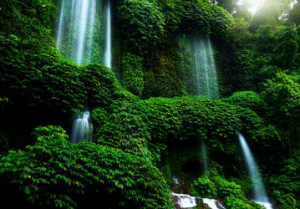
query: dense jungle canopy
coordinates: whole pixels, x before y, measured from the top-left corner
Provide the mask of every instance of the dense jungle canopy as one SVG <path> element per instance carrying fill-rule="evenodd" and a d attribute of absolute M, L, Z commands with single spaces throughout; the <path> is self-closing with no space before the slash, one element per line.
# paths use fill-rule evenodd
<path fill-rule="evenodd" d="M 291 0 L 79 0 L 0 0 L 0 178 L 1 202 L 4 208 L 137 208 L 157 209 L 178 208 L 173 192 L 188 194 L 199 198 L 196 208 L 208 208 L 203 198 L 215 199 L 228 209 L 263 209 L 256 194 L 262 191 L 274 209 L 296 209 L 300 207 L 300 2 Z M 245 149 L 240 143 L 245 138 L 257 172 L 253 177 Z M 257 188 L 257 180 L 265 189 Z"/>

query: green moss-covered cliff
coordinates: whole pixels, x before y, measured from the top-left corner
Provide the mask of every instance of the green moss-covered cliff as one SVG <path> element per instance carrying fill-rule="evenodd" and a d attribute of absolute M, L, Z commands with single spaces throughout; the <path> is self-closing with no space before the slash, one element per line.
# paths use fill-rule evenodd
<path fill-rule="evenodd" d="M 12 207 L 35 208 L 173 208 L 170 191 L 190 194 L 204 198 L 216 198 L 222 200 L 226 208 L 262 208 L 254 202 L 248 202 L 252 197 L 252 186 L 237 137 L 238 132 L 243 133 L 253 153 L 274 208 L 291 209 L 300 208 L 300 89 L 299 78 L 300 56 L 300 29 L 297 13 L 300 3 L 296 3 L 292 10 L 288 5 L 279 10 L 276 4 L 270 4 L 268 8 L 263 7 L 253 16 L 242 6 L 235 5 L 233 1 L 219 1 L 218 5 L 206 0 L 137 0 L 111 1 L 113 17 L 113 71 L 97 61 L 81 66 L 69 60 L 56 49 L 55 39 L 59 15 L 60 0 L 0 0 L 0 179 L 3 204 L 8 203 Z M 186 89 L 194 83 L 183 79 L 189 71 L 190 56 L 182 50 L 179 39 L 184 34 L 197 34 L 211 39 L 219 83 L 220 99 L 211 99 L 195 95 Z M 94 130 L 92 142 L 73 144 L 69 142 L 74 114 L 88 107 L 91 113 Z M 99 43 L 99 48 L 94 47 L 95 61 L 103 54 L 103 37 L 97 37 L 95 42 Z M 202 146 L 205 141 L 208 157 L 208 172 L 203 172 L 204 160 Z M 99 24 L 99 34 L 104 34 Z"/>

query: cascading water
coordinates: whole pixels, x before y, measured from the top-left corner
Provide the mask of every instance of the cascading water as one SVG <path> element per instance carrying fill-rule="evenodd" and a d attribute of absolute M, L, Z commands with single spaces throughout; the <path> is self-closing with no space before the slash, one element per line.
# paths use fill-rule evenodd
<path fill-rule="evenodd" d="M 92 63 L 96 63 L 103 64 L 110 68 L 111 68 L 112 57 L 111 53 L 112 49 L 111 28 L 111 5 L 110 0 L 62 0 L 60 7 L 58 30 L 57 31 L 57 49 L 67 58 L 75 62 L 79 65 L 82 65 Z M 102 10 L 104 6 L 106 10 Z"/>
<path fill-rule="evenodd" d="M 192 208 L 196 206 L 197 206 L 196 199 L 196 198 L 189 195 L 184 194 L 180 194 L 172 193 L 172 197 L 176 197 L 175 201 L 174 199 L 173 201 L 175 206 L 178 206 L 175 208 Z"/>
<path fill-rule="evenodd" d="M 92 138 L 93 128 L 93 126 L 90 120 L 90 112 L 88 111 L 86 111 L 81 114 L 83 115 L 78 116 L 74 123 L 73 130 L 71 137 L 71 142 L 74 143 L 82 142 L 84 141 L 91 142 Z"/>
<path fill-rule="evenodd" d="M 105 65 L 110 68 L 111 68 L 111 8 L 110 1 L 109 1 L 106 8 L 106 46 L 105 61 Z"/>
<path fill-rule="evenodd" d="M 100 63 L 104 64 L 111 69 L 112 56 L 111 53 L 111 8 L 110 0 L 66 0 L 62 0 L 60 7 L 59 20 L 57 36 L 57 48 L 64 56 L 80 65 L 91 63 Z M 92 125 L 90 122 L 90 112 L 85 110 L 82 115 L 75 120 L 74 123 L 71 140 L 74 143 L 84 141 L 91 141 L 92 131 Z M 105 12 L 102 10 L 103 4 L 106 4 L 106 8 Z M 106 29 L 106 36 L 101 37 L 105 32 Z M 106 18 L 102 18 L 105 14 Z"/>
<path fill-rule="evenodd" d="M 225 207 L 218 201 L 214 199 L 203 198 L 202 201 L 203 199 L 203 203 L 208 205 L 210 209 L 225 209 Z"/>
<path fill-rule="evenodd" d="M 202 150 L 202 154 L 203 166 L 203 170 L 205 174 L 208 172 L 208 161 L 207 150 L 206 145 L 204 140 L 202 140 L 201 148 Z"/>
<path fill-rule="evenodd" d="M 63 0 L 62 3 L 60 15 L 59 22 L 58 31 L 57 40 L 57 44 L 56 46 L 59 51 L 60 49 L 62 39 L 63 29 L 64 15 L 65 5 L 64 7 L 65 1 L 66 0 Z"/>
<path fill-rule="evenodd" d="M 208 205 L 208 208 L 213 209 L 225 209 L 225 207 L 217 200 L 205 198 L 192 197 L 192 196 L 185 194 L 177 194 L 172 192 L 171 194 L 172 198 L 172 201 L 176 209 L 177 208 L 193 208 L 197 206 L 199 202 L 199 199 L 202 199 L 203 203 L 204 204 Z"/>
<path fill-rule="evenodd" d="M 214 99 L 219 99 L 219 94 L 218 81 L 213 51 L 211 42 L 209 38 L 196 35 L 190 37 L 184 35 L 181 40 L 180 45 L 182 54 L 181 58 L 182 68 L 182 75 L 184 84 L 186 89 L 189 93 Z"/>
<path fill-rule="evenodd" d="M 254 158 L 248 145 L 245 139 L 241 133 L 238 133 L 238 137 L 244 154 L 246 161 L 247 166 L 254 188 L 254 200 L 259 203 L 266 207 L 268 209 L 272 209 L 272 205 L 269 201 L 262 179 L 259 173 L 258 168 L 255 162 Z"/>

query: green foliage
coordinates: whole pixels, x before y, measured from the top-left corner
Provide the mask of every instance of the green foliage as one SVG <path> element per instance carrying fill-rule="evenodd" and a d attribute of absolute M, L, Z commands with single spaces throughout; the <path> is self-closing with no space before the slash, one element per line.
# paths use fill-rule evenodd
<path fill-rule="evenodd" d="M 61 127 L 57 126 L 43 126 L 45 127 L 40 126 L 42 127 L 37 127 L 32 134 L 37 137 L 37 141 L 41 141 L 45 140 L 47 141 L 55 139 L 68 140 L 69 136 L 67 135 L 65 130 Z"/>
<path fill-rule="evenodd" d="M 100 127 L 106 123 L 108 119 L 108 112 L 103 108 L 97 108 L 93 109 L 92 114 L 93 122 L 95 125 L 96 123 L 98 127 Z"/>
<path fill-rule="evenodd" d="M 256 51 L 258 55 L 258 59 L 267 59 L 266 61 L 270 64 L 272 64 L 285 69 L 291 68 L 294 64 L 295 60 L 297 56 L 298 45 L 297 40 L 297 35 L 296 28 L 291 26 L 282 26 L 274 27 L 270 25 L 264 25 L 259 27 L 255 35 L 255 41 Z"/>
<path fill-rule="evenodd" d="M 123 91 L 116 78 L 112 71 L 108 68 L 101 65 L 92 64 L 80 68 L 81 73 L 80 77 L 84 84 L 84 89 L 87 93 L 87 98 L 88 104 L 92 107 L 108 107 L 112 104 L 114 100 L 120 99 L 120 92 Z"/>
<path fill-rule="evenodd" d="M 140 156 L 146 155 L 145 151 L 147 146 L 147 142 L 150 136 L 146 129 L 146 125 L 143 121 L 141 117 L 133 112 L 131 112 L 131 108 L 127 102 L 118 102 L 112 106 L 113 112 L 109 116 L 108 120 L 98 129 L 96 138 L 96 142 L 100 144 L 107 145 L 112 147 L 119 148 L 126 152 Z M 96 123 L 96 127 L 100 125 L 99 123 Z"/>
<path fill-rule="evenodd" d="M 244 192 L 242 190 L 241 186 L 233 182 L 230 182 L 226 180 L 220 176 L 216 175 L 210 179 L 207 177 L 202 177 L 195 180 L 193 185 L 192 186 L 194 190 L 196 190 L 195 196 L 196 195 L 198 195 L 202 197 L 214 198 L 218 197 L 224 199 L 224 204 L 226 208 L 239 209 L 261 209 L 265 208 L 255 202 L 247 203 L 246 200 Z"/>
<path fill-rule="evenodd" d="M 58 55 L 54 48 L 41 45 L 35 39 L 23 41 L 13 34 L 8 37 L 0 36 L 0 53 L 2 54 L 0 61 L 2 69 L 0 73 L 1 77 L 0 94 L 8 98 L 11 102 L 16 103 L 22 101 L 23 105 L 27 105 L 31 107 L 43 106 L 59 111 L 66 112 L 74 109 L 81 108 L 88 102 L 91 107 L 108 107 L 115 100 L 121 98 L 131 100 L 132 96 L 123 91 L 111 70 L 101 65 L 92 64 L 87 66 L 79 67 L 71 62 L 63 59 Z"/>
<path fill-rule="evenodd" d="M 231 182 L 230 182 L 219 176 L 216 177 L 215 176 L 213 180 L 216 185 L 217 185 L 218 191 L 218 196 L 223 198 L 228 197 L 235 198 L 241 200 L 246 200 L 245 197 L 245 195 L 242 190 L 240 185 L 235 184 L 237 183 Z"/>
<path fill-rule="evenodd" d="M 121 150 L 89 143 L 72 144 L 66 140 L 66 132 L 59 127 L 47 126 L 49 127 L 40 127 L 36 129 L 35 133 L 38 137 L 35 145 L 27 147 L 26 151 L 10 151 L 7 156 L 2 157 L 0 164 L 0 179 L 10 182 L 9 189 L 16 185 L 16 192 L 21 191 L 22 197 L 25 197 L 27 203 L 35 207 L 60 208 L 72 208 L 85 207 L 89 205 L 95 207 L 96 205 L 107 208 L 124 206 L 136 208 L 171 208 L 169 192 L 161 173 L 151 164 L 142 158 L 122 152 Z"/>
<path fill-rule="evenodd" d="M 212 36 L 221 42 L 226 42 L 230 46 L 232 34 L 231 29 L 234 23 L 232 16 L 222 8 L 212 4 L 208 1 L 202 0 L 181 1 L 177 0 L 160 1 L 152 0 L 143 1 L 139 0 L 126 0 L 118 4 L 120 23 L 122 27 L 123 51 L 125 54 L 121 57 L 126 57 L 128 53 L 139 55 L 143 60 L 144 89 L 142 98 L 156 97 L 160 96 L 167 97 L 181 96 L 183 92 L 182 80 L 179 73 L 180 66 L 177 61 L 179 52 L 177 39 L 178 33 L 185 33 L 189 34 L 194 33 L 205 35 L 212 34 Z M 124 87 L 130 90 L 134 88 L 138 82 L 134 79 L 136 74 L 133 70 L 128 72 L 129 68 L 122 66 L 122 73 L 129 74 L 133 74 L 130 84 L 127 80 Z M 135 90 L 134 94 L 138 95 Z M 132 86 L 128 88 L 125 86 Z"/>
<path fill-rule="evenodd" d="M 169 97 L 182 96 L 182 87 L 183 89 L 182 81 L 178 76 L 178 70 L 179 66 L 177 64 L 173 59 L 176 59 L 176 57 L 172 57 L 172 59 L 169 57 L 165 57 L 164 55 L 161 55 L 158 62 L 157 66 L 156 66 L 154 71 L 155 72 L 151 71 L 144 72 L 144 79 L 145 81 L 143 94 L 143 98 L 156 97 L 160 96 L 165 97 Z"/>
<path fill-rule="evenodd" d="M 7 36 L 9 37 L 0 36 L 0 50 L 1 56 L 0 60 L 1 66 L 1 81 L 0 90 L 1 94 L 7 97 L 10 101 L 14 103 L 22 101 L 23 105 L 34 106 L 48 106 L 64 111 L 76 108 L 83 103 L 84 93 L 82 90 L 84 88 L 84 84 L 78 79 L 80 73 L 76 65 L 60 58 L 54 48 L 46 48 L 35 39 L 27 40 L 22 40 L 18 37 L 14 35 Z M 10 85 L 10 89 L 6 87 Z"/>
<path fill-rule="evenodd" d="M 215 198 L 217 194 L 217 188 L 216 188 L 214 183 L 207 177 L 201 177 L 194 181 L 193 187 L 196 192 L 196 195 L 203 198 Z"/>
<path fill-rule="evenodd" d="M 272 108 L 273 117 L 277 115 L 280 117 L 290 118 L 291 119 L 295 119 L 299 118 L 300 93 L 300 87 L 299 82 L 295 81 L 293 77 L 281 72 L 282 73 L 277 73 L 275 78 L 267 81 L 265 89 L 262 93 L 262 95 L 265 100 L 269 105 L 269 108 Z"/>
<path fill-rule="evenodd" d="M 296 151 L 299 146 L 299 141 L 300 114 L 299 110 L 300 100 L 300 86 L 295 77 L 286 74 L 282 72 L 276 74 L 276 77 L 271 80 L 267 80 L 267 82 L 265 85 L 265 89 L 262 93 L 262 96 L 267 103 L 270 114 L 271 121 L 279 127 L 281 127 L 281 132 L 285 134 L 286 139 L 284 143 L 289 147 L 291 152 Z"/>
<path fill-rule="evenodd" d="M 46 39 L 50 38 L 49 29 L 51 26 L 51 20 L 55 12 L 55 7 L 52 1 L 48 0 L 26 0 L 22 1 L 16 0 L 3 0 L 0 4 L 0 16 L 2 17 L 0 21 L 0 35 L 16 34 L 18 36 L 25 37 L 29 34 L 31 34 L 31 38 L 35 38 L 40 36 L 44 36 L 44 39 L 40 39 L 40 41 L 44 42 L 49 40 Z"/>
<path fill-rule="evenodd" d="M 300 23 L 300 3 L 298 2 L 297 1 L 296 5 L 294 5 L 293 9 L 290 11 L 289 16 L 289 20 L 291 23 L 299 25 Z"/>
<path fill-rule="evenodd" d="M 128 54 L 123 55 L 122 64 L 122 80 L 121 82 L 123 87 L 127 90 L 136 95 L 140 97 L 142 94 L 144 88 L 143 73 L 142 58 L 138 56 L 134 55 L 130 53 L 126 53 Z"/>
<path fill-rule="evenodd" d="M 258 113 L 259 114 L 261 114 L 265 112 L 267 104 L 266 103 L 258 94 L 252 91 L 245 91 L 243 92 L 235 92 L 231 97 L 223 99 L 221 100 L 223 101 L 230 104 L 235 105 L 242 106 L 240 107 L 248 108 Z"/>
<path fill-rule="evenodd" d="M 251 23 L 242 18 L 234 20 L 231 14 L 206 0 L 133 0 L 117 1 L 119 21 L 114 22 L 114 26 L 122 29 L 120 36 L 120 65 L 123 89 L 109 69 L 103 66 L 94 64 L 80 67 L 60 56 L 54 46 L 53 32 L 55 10 L 54 1 L 46 0 L 0 0 L 0 104 L 1 114 L 5 113 L 0 132 L 1 157 L 10 148 L 12 137 L 3 125 L 8 118 L 15 118 L 11 130 L 19 133 L 25 142 L 29 125 L 18 121 L 22 118 L 33 124 L 47 124 L 52 118 L 53 124 L 63 124 L 67 127 L 73 112 L 87 104 L 92 111 L 96 144 L 70 144 L 64 129 L 54 126 L 40 127 L 34 132 L 38 142 L 24 151 L 12 151 L 0 161 L 0 179 L 14 196 L 20 195 L 20 206 L 23 198 L 37 207 L 57 207 L 68 208 L 83 207 L 89 201 L 96 202 L 98 196 L 112 201 L 103 207 L 154 208 L 170 208 L 169 193 L 162 175 L 154 165 L 164 160 L 168 145 L 180 140 L 193 144 L 195 139 L 205 139 L 212 159 L 221 163 L 227 173 L 238 171 L 235 164 L 239 161 L 236 140 L 236 131 L 240 130 L 247 138 L 263 171 L 268 165 L 268 186 L 272 187 L 274 201 L 282 208 L 299 208 L 299 159 L 295 157 L 287 160 L 286 156 L 294 153 L 298 157 L 299 137 L 299 61 L 300 27 L 289 26 L 289 22 L 297 24 L 298 3 L 288 17 L 289 21 L 279 20 L 277 12 L 282 14 L 282 8 L 276 9 L 273 4 L 257 13 Z M 174 97 L 182 95 L 184 89 L 179 72 L 180 66 L 178 59 L 179 50 L 177 36 L 183 32 L 189 34 L 195 33 L 210 36 L 213 43 L 221 86 L 220 92 L 224 95 L 230 95 L 237 90 L 256 90 L 261 96 L 251 91 L 234 93 L 231 97 L 217 101 L 186 97 L 180 98 L 152 98 L 148 100 L 140 100 L 129 92 L 143 98 L 154 96 Z M 256 205 L 245 203 L 244 194 L 239 186 L 222 178 L 200 178 L 193 183 L 199 194 L 223 197 L 227 208 L 260 208 Z M 103 44 L 104 31 L 101 22 L 97 22 L 95 42 Z M 93 46 L 93 61 L 97 62 L 104 51 L 100 48 Z M 234 10 L 233 1 L 219 1 L 229 12 Z M 167 164 L 169 178 L 174 168 L 172 164 Z M 198 155 L 191 152 L 188 157 Z M 279 22 L 286 22 L 283 27 Z M 278 165 L 272 162 L 283 162 Z M 256 113 L 264 118 L 264 122 Z"/>
<path fill-rule="evenodd" d="M 297 202 L 295 198 L 295 195 L 291 193 L 285 194 L 279 191 L 275 190 L 274 192 L 273 190 L 273 194 L 275 199 L 277 203 L 281 205 L 281 207 L 289 209 L 297 209 Z"/>
<path fill-rule="evenodd" d="M 125 48 L 140 55 L 149 54 L 154 47 L 161 42 L 164 35 L 164 18 L 163 14 L 159 9 L 158 5 L 155 1 L 151 0 L 126 0 L 121 2 L 118 8 L 119 19 L 122 23 L 123 38 L 125 42 Z"/>
<path fill-rule="evenodd" d="M 218 6 L 213 5 L 212 8 L 212 19 L 210 23 L 211 27 L 211 31 L 213 36 L 218 38 L 229 43 L 232 39 L 232 28 L 234 25 L 234 20 L 231 14 L 227 12 L 222 8 Z"/>
<path fill-rule="evenodd" d="M 273 190 L 273 198 L 277 204 L 282 206 L 284 208 L 298 208 L 300 204 L 299 199 L 297 198 L 300 194 L 300 165 L 299 156 L 295 155 L 297 156 L 293 158 L 289 158 L 285 159 L 281 165 L 281 168 L 278 174 L 276 175 L 273 174 L 269 181 L 270 186 Z"/>
<path fill-rule="evenodd" d="M 227 207 L 233 209 L 263 209 L 266 208 L 254 202 L 251 202 L 251 204 L 247 203 L 245 203 L 245 201 L 233 197 L 227 196 L 226 198 L 225 196 L 224 203 L 225 207 Z"/>
<path fill-rule="evenodd" d="M 204 1 L 193 0 L 189 1 L 182 1 L 178 4 L 180 4 L 181 24 L 181 29 L 184 31 L 199 31 L 203 32 L 207 35 L 210 31 L 210 26 L 209 24 L 212 17 L 211 16 L 211 5 L 208 1 Z"/>
<path fill-rule="evenodd" d="M 230 105 L 219 101 L 206 100 L 202 100 L 186 97 L 181 98 L 174 98 L 170 99 L 164 98 L 152 98 L 148 100 L 137 100 L 134 102 L 117 102 L 111 107 L 114 111 L 110 115 L 106 123 L 98 129 L 97 143 L 105 144 L 111 146 L 121 148 L 128 152 L 141 155 L 144 151 L 142 151 L 146 146 L 152 154 L 156 161 L 166 148 L 166 144 L 170 141 L 177 140 L 188 140 L 191 138 L 202 138 L 206 139 L 210 150 L 217 153 L 225 153 L 229 156 L 233 155 L 237 152 L 237 147 L 235 142 L 236 136 L 236 131 L 241 130 L 259 141 L 261 137 L 268 138 L 267 136 L 272 135 L 272 129 L 266 129 L 263 122 L 253 111 L 237 106 Z"/>

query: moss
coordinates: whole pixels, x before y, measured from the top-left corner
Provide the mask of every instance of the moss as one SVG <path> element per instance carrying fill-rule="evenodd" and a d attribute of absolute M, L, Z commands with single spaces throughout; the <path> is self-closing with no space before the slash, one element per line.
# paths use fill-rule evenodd
<path fill-rule="evenodd" d="M 134 55 L 130 53 L 128 53 L 123 56 L 122 63 L 122 80 L 121 82 L 123 87 L 127 90 L 136 95 L 140 97 L 142 94 L 144 88 L 143 71 L 142 62 L 142 58 L 138 56 Z"/>

